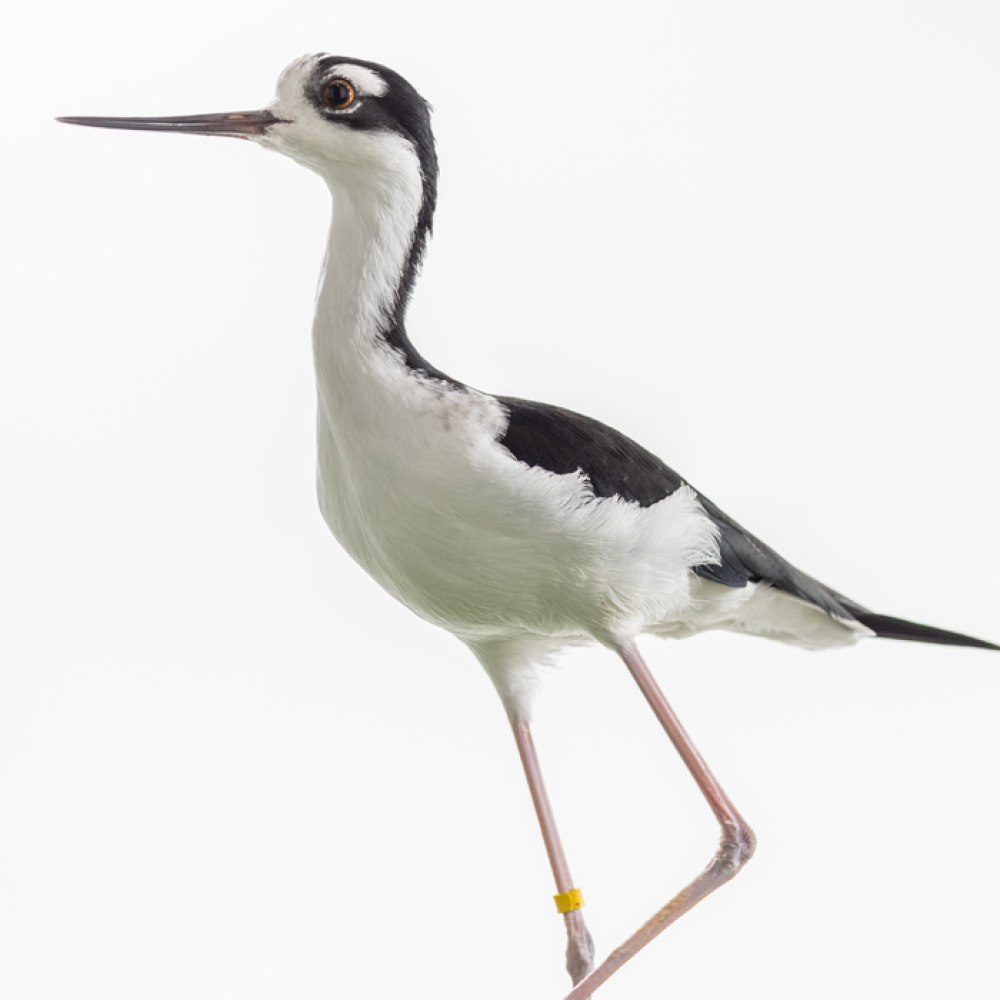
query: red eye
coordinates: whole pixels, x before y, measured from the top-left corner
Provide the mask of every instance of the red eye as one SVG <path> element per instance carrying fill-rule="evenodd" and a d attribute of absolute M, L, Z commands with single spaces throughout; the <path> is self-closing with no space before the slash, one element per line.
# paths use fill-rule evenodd
<path fill-rule="evenodd" d="M 348 81 L 341 79 L 335 79 L 325 85 L 322 92 L 322 101 L 333 110 L 343 110 L 349 107 L 354 101 L 356 96 L 354 88 Z"/>

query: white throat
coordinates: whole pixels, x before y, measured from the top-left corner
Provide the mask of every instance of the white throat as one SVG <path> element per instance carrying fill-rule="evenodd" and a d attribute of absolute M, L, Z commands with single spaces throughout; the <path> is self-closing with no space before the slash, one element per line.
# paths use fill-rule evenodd
<path fill-rule="evenodd" d="M 384 351 L 382 339 L 396 304 L 400 284 L 413 241 L 423 193 L 419 159 L 407 140 L 390 133 L 356 134 L 357 156 L 332 164 L 326 178 L 333 200 L 331 228 L 317 302 L 314 335 L 317 369 L 322 382 L 328 363 L 348 364 L 352 354 L 358 361 L 375 350 Z"/>

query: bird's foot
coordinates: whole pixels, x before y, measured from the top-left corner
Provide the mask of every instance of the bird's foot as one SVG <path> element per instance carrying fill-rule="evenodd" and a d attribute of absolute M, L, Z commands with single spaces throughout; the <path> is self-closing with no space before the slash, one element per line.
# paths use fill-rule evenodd
<path fill-rule="evenodd" d="M 593 970 L 595 952 L 593 940 L 587 928 L 581 910 L 575 910 L 564 914 L 567 931 L 568 942 L 566 954 L 566 967 L 574 986 Z"/>

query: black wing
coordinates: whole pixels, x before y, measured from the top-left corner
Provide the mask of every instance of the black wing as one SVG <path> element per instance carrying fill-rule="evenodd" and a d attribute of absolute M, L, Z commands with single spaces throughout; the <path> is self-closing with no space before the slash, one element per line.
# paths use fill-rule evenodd
<path fill-rule="evenodd" d="M 497 397 L 509 412 L 509 424 L 499 441 L 518 461 L 559 474 L 568 474 L 581 470 L 587 475 L 595 497 L 616 496 L 644 507 L 651 506 L 671 494 L 683 484 L 682 478 L 646 449 L 619 432 L 595 419 L 551 405 L 507 397 Z"/>
<path fill-rule="evenodd" d="M 647 508 L 677 490 L 685 481 L 656 456 L 626 436 L 595 419 L 556 406 L 509 397 L 497 397 L 509 413 L 509 425 L 498 440 L 518 461 L 559 474 L 584 472 L 596 497 L 617 497 Z M 702 494 L 698 493 L 703 509 L 720 530 L 720 563 L 693 567 L 695 574 L 725 586 L 741 589 L 750 582 L 763 582 L 815 605 L 834 617 L 858 621 L 881 637 L 995 649 L 1000 647 L 963 635 L 873 613 L 803 573 L 738 524 Z"/>

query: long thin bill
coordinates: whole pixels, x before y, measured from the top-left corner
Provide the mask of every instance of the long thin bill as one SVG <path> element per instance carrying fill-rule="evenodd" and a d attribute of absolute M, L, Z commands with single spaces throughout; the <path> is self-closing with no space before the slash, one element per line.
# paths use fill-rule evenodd
<path fill-rule="evenodd" d="M 268 128 L 283 120 L 275 117 L 269 110 L 243 112 L 150 118 L 84 117 L 61 117 L 56 120 L 65 123 L 101 128 L 158 131 L 202 135 L 223 136 L 246 139 L 265 134 Z"/>

